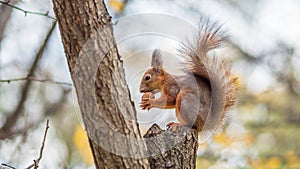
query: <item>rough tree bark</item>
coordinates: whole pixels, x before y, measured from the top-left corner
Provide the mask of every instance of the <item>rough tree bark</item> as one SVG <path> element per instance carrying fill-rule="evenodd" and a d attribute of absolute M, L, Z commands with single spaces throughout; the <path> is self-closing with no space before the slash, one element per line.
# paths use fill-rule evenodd
<path fill-rule="evenodd" d="M 150 164 L 150 168 L 154 169 L 161 168 L 184 169 L 192 169 L 196 168 L 196 154 L 198 146 L 198 138 L 197 131 L 189 128 L 183 127 L 179 128 L 175 132 L 167 130 L 162 130 L 158 125 L 154 124 L 147 132 L 144 136 L 148 148 L 149 154 L 148 160 Z"/>
<path fill-rule="evenodd" d="M 75 86 L 82 115 L 89 139 L 94 158 L 95 164 L 97 168 L 148 168 L 149 164 L 146 158 L 131 158 L 134 157 L 145 157 L 142 150 L 131 144 L 130 139 L 139 139 L 141 138 L 135 116 L 136 112 L 132 104 L 128 88 L 125 81 L 123 66 L 118 54 L 112 31 L 112 25 L 111 18 L 106 10 L 104 2 L 99 0 L 91 0 L 87 1 L 75 0 L 70 1 L 62 0 L 53 0 L 55 13 L 57 18 L 67 59 L 73 82 Z"/>
<path fill-rule="evenodd" d="M 197 145 L 197 135 L 195 131 L 189 131 L 179 132 L 176 134 L 160 130 L 157 126 L 153 126 L 148 132 L 143 139 L 140 133 L 136 119 L 136 114 L 124 76 L 123 64 L 117 50 L 116 43 L 113 34 L 113 29 L 111 19 L 107 11 L 103 0 L 90 0 L 86 1 L 78 0 L 53 0 L 54 9 L 59 25 L 61 35 L 69 67 L 76 91 L 79 104 L 95 162 L 96 168 L 150 168 L 149 160 L 152 168 L 195 168 L 195 161 Z M 150 149 L 148 152 L 147 145 Z"/>

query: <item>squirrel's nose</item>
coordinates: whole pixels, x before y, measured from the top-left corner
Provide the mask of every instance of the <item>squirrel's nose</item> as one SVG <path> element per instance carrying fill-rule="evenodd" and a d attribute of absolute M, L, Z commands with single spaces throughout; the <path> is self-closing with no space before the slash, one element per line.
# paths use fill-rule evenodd
<path fill-rule="evenodd" d="M 144 85 L 140 85 L 139 89 L 140 93 L 142 93 L 146 92 L 145 86 Z"/>
<path fill-rule="evenodd" d="M 140 93 L 144 93 L 145 91 L 145 89 L 144 88 L 140 88 Z"/>

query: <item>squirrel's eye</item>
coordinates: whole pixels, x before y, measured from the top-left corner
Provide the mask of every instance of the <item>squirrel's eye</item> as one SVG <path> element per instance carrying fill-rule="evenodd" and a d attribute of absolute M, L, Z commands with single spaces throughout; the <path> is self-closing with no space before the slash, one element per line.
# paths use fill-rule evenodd
<path fill-rule="evenodd" d="M 150 80 L 151 76 L 152 75 L 148 74 L 145 76 L 145 79 L 146 81 Z"/>

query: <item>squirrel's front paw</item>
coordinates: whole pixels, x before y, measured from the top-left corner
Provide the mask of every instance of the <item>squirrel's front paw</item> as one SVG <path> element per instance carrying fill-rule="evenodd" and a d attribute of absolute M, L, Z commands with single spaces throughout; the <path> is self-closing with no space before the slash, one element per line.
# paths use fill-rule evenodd
<path fill-rule="evenodd" d="M 140 102 L 140 107 L 144 110 L 150 110 L 152 108 L 151 104 L 151 100 L 149 99 L 154 99 L 154 94 L 150 92 L 147 92 L 143 94 L 141 104 Z"/>
<path fill-rule="evenodd" d="M 149 98 L 145 98 L 145 100 L 144 98 L 140 104 L 141 109 L 142 107 L 142 110 L 150 110 L 152 108 L 151 103 Z"/>

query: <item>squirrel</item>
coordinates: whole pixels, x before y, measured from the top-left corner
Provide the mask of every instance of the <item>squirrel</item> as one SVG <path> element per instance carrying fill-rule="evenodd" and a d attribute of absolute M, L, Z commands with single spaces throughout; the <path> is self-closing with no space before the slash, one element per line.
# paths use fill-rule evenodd
<path fill-rule="evenodd" d="M 140 85 L 140 92 L 144 93 L 140 105 L 143 110 L 148 110 L 152 108 L 171 109 L 176 108 L 176 117 L 180 123 L 171 122 L 166 125 L 174 131 L 179 126 L 187 126 L 195 129 L 201 133 L 200 139 L 206 139 L 218 129 L 223 126 L 228 115 L 228 110 L 236 104 L 237 82 L 238 78 L 233 76 L 231 72 L 231 68 L 215 56 L 208 55 L 210 51 L 221 46 L 223 42 L 227 40 L 226 31 L 222 31 L 222 25 L 202 17 L 200 21 L 198 34 L 193 42 L 186 43 L 182 43 L 181 47 L 178 51 L 184 59 L 183 68 L 184 75 L 173 75 L 167 72 L 163 67 L 163 63 L 160 50 L 155 49 L 152 54 L 151 68 L 146 71 L 143 76 Z M 154 98 L 154 94 L 161 92 L 160 98 Z"/>

